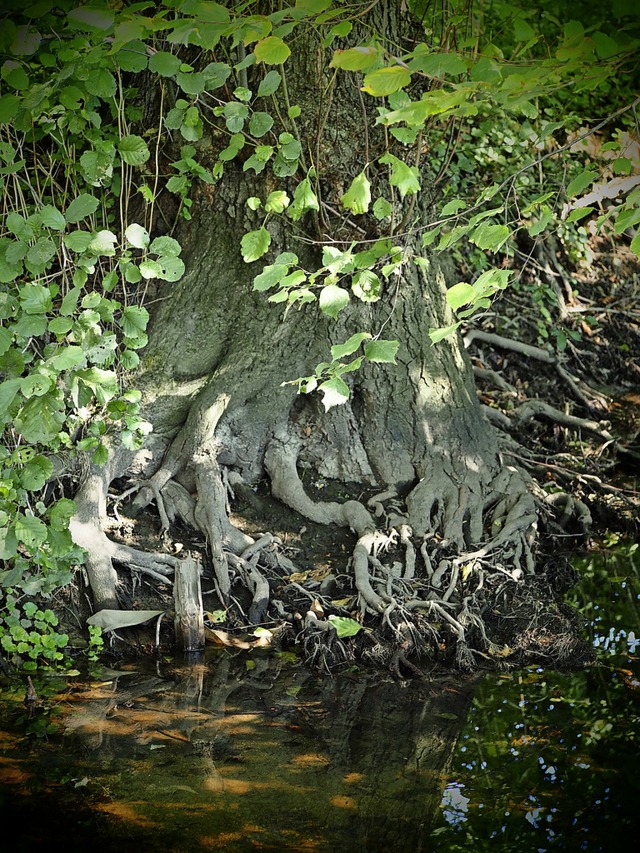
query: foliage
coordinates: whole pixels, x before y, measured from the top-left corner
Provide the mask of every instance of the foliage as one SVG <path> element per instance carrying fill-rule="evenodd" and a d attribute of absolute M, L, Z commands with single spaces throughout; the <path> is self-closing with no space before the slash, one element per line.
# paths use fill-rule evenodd
<path fill-rule="evenodd" d="M 58 666 L 64 659 L 63 649 L 67 646 L 68 636 L 55 631 L 60 621 L 51 609 L 40 610 L 31 600 L 21 605 L 11 589 L 6 589 L 4 613 L 0 619 L 0 646 L 10 661 L 26 671 L 35 671 L 39 664 L 48 668 Z"/>
<path fill-rule="evenodd" d="M 469 280 L 456 283 L 447 292 L 449 323 L 428 333 L 436 344 L 515 281 L 509 262 L 522 239 L 536 244 L 554 231 L 579 253 L 588 226 L 624 241 L 640 256 L 638 166 L 625 148 L 636 107 L 630 96 L 637 69 L 638 18 L 624 1 L 580 9 L 581 18 L 501 0 L 486 7 L 471 0 L 455 0 L 441 16 L 419 1 L 410 5 L 422 34 L 407 51 L 362 20 L 361 6 L 322 0 L 299 0 L 263 14 L 262 5 L 170 0 L 163 4 L 37 3 L 27 7 L 15 1 L 4 4 L 0 41 L 0 179 L 4 202 L 0 240 L 0 409 L 5 439 L 0 455 L 0 585 L 43 596 L 67 581 L 82 558 L 67 529 L 75 507 L 69 495 L 51 485 L 83 456 L 103 465 L 114 441 L 136 450 L 152 427 L 140 417 L 140 395 L 128 382 L 147 340 L 148 312 L 144 304 L 151 286 L 178 282 L 185 270 L 179 243 L 170 235 L 177 221 L 191 218 L 193 184 L 215 185 L 230 171 L 241 169 L 257 186 L 246 205 L 253 222 L 238 248 L 246 264 L 262 263 L 252 286 L 285 309 L 315 310 L 334 321 L 354 299 L 371 305 L 396 289 L 405 270 L 428 265 L 428 253 L 453 250 L 468 259 Z M 320 38 L 327 74 L 352 78 L 373 114 L 384 145 L 356 164 L 332 214 L 304 132 L 303 105 L 291 103 L 287 75 L 298 37 L 312 29 Z M 383 324 L 339 342 L 309 376 L 291 380 L 303 394 L 320 390 L 326 410 L 349 399 L 349 375 L 365 362 L 394 364 L 401 342 L 382 339 Z M 289 250 L 270 258 L 273 223 L 312 244 L 338 220 L 352 225 L 353 239 L 322 242 L 321 262 L 310 270 Z M 578 148 L 597 131 L 608 134 L 599 148 Z"/>
<path fill-rule="evenodd" d="M 460 742 L 443 799 L 439 823 L 429 843 L 433 851 L 512 849 L 535 851 L 541 849 L 624 849 L 634 834 L 635 799 L 637 795 L 635 743 L 640 735 L 640 719 L 635 702 L 640 687 L 636 637 L 633 629 L 638 623 L 638 592 L 637 543 L 626 543 L 575 561 L 583 580 L 569 592 L 569 600 L 583 614 L 599 658 L 597 666 L 574 674 L 527 670 L 497 677 L 488 675 L 479 687 Z"/>

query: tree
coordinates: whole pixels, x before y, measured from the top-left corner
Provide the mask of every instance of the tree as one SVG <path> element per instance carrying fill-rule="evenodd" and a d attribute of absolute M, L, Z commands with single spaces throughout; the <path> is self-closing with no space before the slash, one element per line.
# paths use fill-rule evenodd
<path fill-rule="evenodd" d="M 473 652 L 499 657 L 502 641 L 485 616 L 506 586 L 544 594 L 535 584 L 536 538 L 544 493 L 501 456 L 495 429 L 482 414 L 458 326 L 509 284 L 511 272 L 499 264 L 501 254 L 525 227 L 533 239 L 554 222 L 548 200 L 586 191 L 599 173 L 579 167 L 569 190 L 545 185 L 523 195 L 518 176 L 551 154 L 535 155 L 518 171 L 474 192 L 475 198 L 452 198 L 437 212 L 437 190 L 448 154 L 434 163 L 432 152 L 486 114 L 538 121 L 539 100 L 563 110 L 562 86 L 596 92 L 629 64 L 635 44 L 631 19 L 618 35 L 573 21 L 564 26 L 504 3 L 485 15 L 469 3 L 454 4 L 447 13 L 382 0 L 364 7 L 305 0 L 282 6 L 183 1 L 154 8 L 64 5 L 11 12 L 3 39 L 2 149 L 8 202 L 1 272 L 5 282 L 1 401 L 9 438 L 3 464 L 16 470 L 15 518 L 4 517 L 4 586 L 44 592 L 83 552 L 96 610 L 119 607 L 116 567 L 136 567 L 165 581 L 179 558 L 162 548 L 151 554 L 109 535 L 108 501 L 113 482 L 128 480 L 137 513 L 155 500 L 164 531 L 178 520 L 204 533 L 220 603 L 239 624 L 292 619 L 296 608 L 309 611 L 299 627 L 334 658 L 349 657 L 356 613 L 373 631 L 359 636 L 364 653 L 397 661 L 446 645 L 460 666 L 474 666 Z M 230 520 L 229 496 L 266 478 L 274 496 L 305 518 L 354 531 L 353 555 L 318 610 L 309 591 L 280 603 L 274 578 L 290 570 L 267 535 L 256 542 Z M 453 283 L 449 252 L 464 239 L 493 262 L 474 281 Z M 341 499 L 320 501 L 305 482 L 306 470 L 343 485 Z M 58 476 L 70 477 L 79 487 L 53 503 L 46 486 Z M 630 195 L 613 211 L 629 228 L 637 221 L 637 200 Z M 490 33 L 499 24 L 510 32 L 500 46 Z M 35 507 L 24 495 L 45 490 Z"/>

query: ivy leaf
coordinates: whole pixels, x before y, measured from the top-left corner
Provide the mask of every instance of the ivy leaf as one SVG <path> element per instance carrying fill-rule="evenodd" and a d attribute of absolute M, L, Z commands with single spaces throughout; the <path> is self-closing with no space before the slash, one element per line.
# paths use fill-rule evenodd
<path fill-rule="evenodd" d="M 74 224 L 91 215 L 96 211 L 99 205 L 99 200 L 90 194 L 84 193 L 74 198 L 65 211 L 65 216 L 68 223 Z"/>
<path fill-rule="evenodd" d="M 348 190 L 341 198 L 341 202 L 344 207 L 355 214 L 363 214 L 368 211 L 371 200 L 371 185 L 365 173 L 362 172 L 354 178 Z"/>
<path fill-rule="evenodd" d="M 407 68 L 398 65 L 390 67 L 384 68 L 372 71 L 366 74 L 364 80 L 364 85 L 362 90 L 373 96 L 380 97 L 387 96 L 404 88 L 411 83 L 411 73 Z"/>
<path fill-rule="evenodd" d="M 147 144 L 140 136 L 134 135 L 128 135 L 119 140 L 117 144 L 117 148 L 123 161 L 127 164 L 133 166 L 142 166 L 150 157 L 150 153 Z"/>
<path fill-rule="evenodd" d="M 399 342 L 390 340 L 374 340 L 366 344 L 364 348 L 365 357 L 371 362 L 382 363 L 396 363 L 396 357 L 399 347 Z"/>
<path fill-rule="evenodd" d="M 250 263 L 260 258 L 267 252 L 271 242 L 271 236 L 268 230 L 264 226 L 258 230 L 250 232 L 244 235 L 241 242 L 241 248 L 243 259 L 246 263 Z"/>
<path fill-rule="evenodd" d="M 282 39 L 277 36 L 270 36 L 257 42 L 254 48 L 254 52 L 257 64 L 262 63 L 269 65 L 279 65 L 284 63 L 290 55 L 291 51 Z"/>
<path fill-rule="evenodd" d="M 318 388 L 323 394 L 323 403 L 325 411 L 329 411 L 333 406 L 344 404 L 349 398 L 349 389 L 345 382 L 338 376 L 335 376 L 319 385 Z"/>
<path fill-rule="evenodd" d="M 348 291 L 334 284 L 328 284 L 323 287 L 320 293 L 319 300 L 319 306 L 322 312 L 335 319 L 340 311 L 344 309 L 348 304 L 350 300 Z"/>

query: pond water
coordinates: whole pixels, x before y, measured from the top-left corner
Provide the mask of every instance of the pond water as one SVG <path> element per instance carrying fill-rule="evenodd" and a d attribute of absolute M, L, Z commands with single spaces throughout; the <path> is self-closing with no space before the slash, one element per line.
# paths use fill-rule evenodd
<path fill-rule="evenodd" d="M 576 563 L 584 578 L 569 596 L 583 614 L 598 654 L 598 665 L 572 674 L 531 669 L 476 678 L 442 677 L 399 685 L 378 676 L 317 677 L 286 656 L 211 651 L 202 662 L 163 661 L 151 666 L 127 665 L 118 670 L 98 669 L 83 678 L 32 679 L 38 700 L 25 703 L 25 680 L 7 683 L 0 695 L 0 813 L 3 829 L 14 828 L 12 851 L 58 850 L 133 851 L 147 844 L 160 851 L 335 850 L 364 851 L 625 851 L 634 849 L 640 827 L 639 737 L 640 733 L 640 618 L 640 551 L 627 545 Z"/>

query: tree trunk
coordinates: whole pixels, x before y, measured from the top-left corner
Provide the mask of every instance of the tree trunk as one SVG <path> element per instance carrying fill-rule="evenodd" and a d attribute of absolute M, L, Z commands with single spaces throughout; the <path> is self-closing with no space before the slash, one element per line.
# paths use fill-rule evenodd
<path fill-rule="evenodd" d="M 333 322 L 311 304 L 287 314 L 251 289 L 261 264 L 244 264 L 239 249 L 241 237 L 259 221 L 244 204 L 248 196 L 268 194 L 273 178 L 250 182 L 240 166 L 226 164 L 224 180 L 196 192 L 190 222 L 179 230 L 187 272 L 152 308 L 150 341 L 134 384 L 144 392 L 145 415 L 155 428 L 143 453 L 119 455 L 103 476 L 102 495 L 91 477 L 79 495 L 81 518 L 105 516 L 98 510 L 110 479 L 126 475 L 146 478 L 135 502 L 138 511 L 155 497 L 170 518 L 178 517 L 205 532 L 221 605 L 229 605 L 234 585 L 247 586 L 253 595 L 252 615 L 260 622 L 272 612 L 268 584 L 259 585 L 260 563 L 252 539 L 230 522 L 228 508 L 228 482 L 254 484 L 267 477 L 274 496 L 313 522 L 351 527 L 358 540 L 346 566 L 362 617 L 379 630 L 362 647 L 398 667 L 414 653 L 452 648 L 458 665 L 471 668 L 483 657 L 499 655 L 484 618 L 498 592 L 534 573 L 533 548 L 537 519 L 535 502 L 523 473 L 502 463 L 494 432 L 477 402 L 470 365 L 458 335 L 432 346 L 427 330 L 452 322 L 444 298 L 447 275 L 442 262 L 432 258 L 418 265 L 411 261 L 415 246 L 404 240 L 405 262 L 398 277 L 390 277 L 378 303 L 352 305 Z M 334 85 L 317 75 L 318 43 L 303 43 L 285 66 L 291 102 L 303 105 L 302 150 L 312 151 L 324 198 L 331 205 L 368 157 L 380 154 L 386 141 L 365 113 L 360 91 L 345 79 Z M 396 364 L 367 364 L 350 376 L 351 400 L 324 413 L 317 394 L 301 395 L 284 382 L 312 374 L 318 362 L 327 361 L 330 346 L 345 341 L 352 333 L 383 328 L 385 338 L 401 342 Z M 320 248 L 307 237 L 328 241 L 328 208 L 321 208 L 318 222 L 303 220 L 307 234 L 296 234 L 270 223 L 272 241 L 268 261 L 282 251 L 295 251 L 306 270 L 318 269 Z M 85 534 L 98 606 L 112 606 L 115 595 L 111 558 L 130 565 L 134 555 L 113 555 L 104 536 L 100 558 Z M 370 500 L 316 501 L 306 491 L 299 472 L 306 469 L 368 495 Z M 341 650 L 330 624 L 310 614 L 303 619 L 304 632 Z M 381 3 L 370 14 L 385 15 L 386 35 L 400 30 L 397 5 Z M 146 569 L 163 573 L 172 567 L 170 555 L 154 555 Z M 210 142 L 212 163 L 221 144 L 214 134 Z M 409 201 L 396 211 L 396 223 L 404 217 Z"/>

